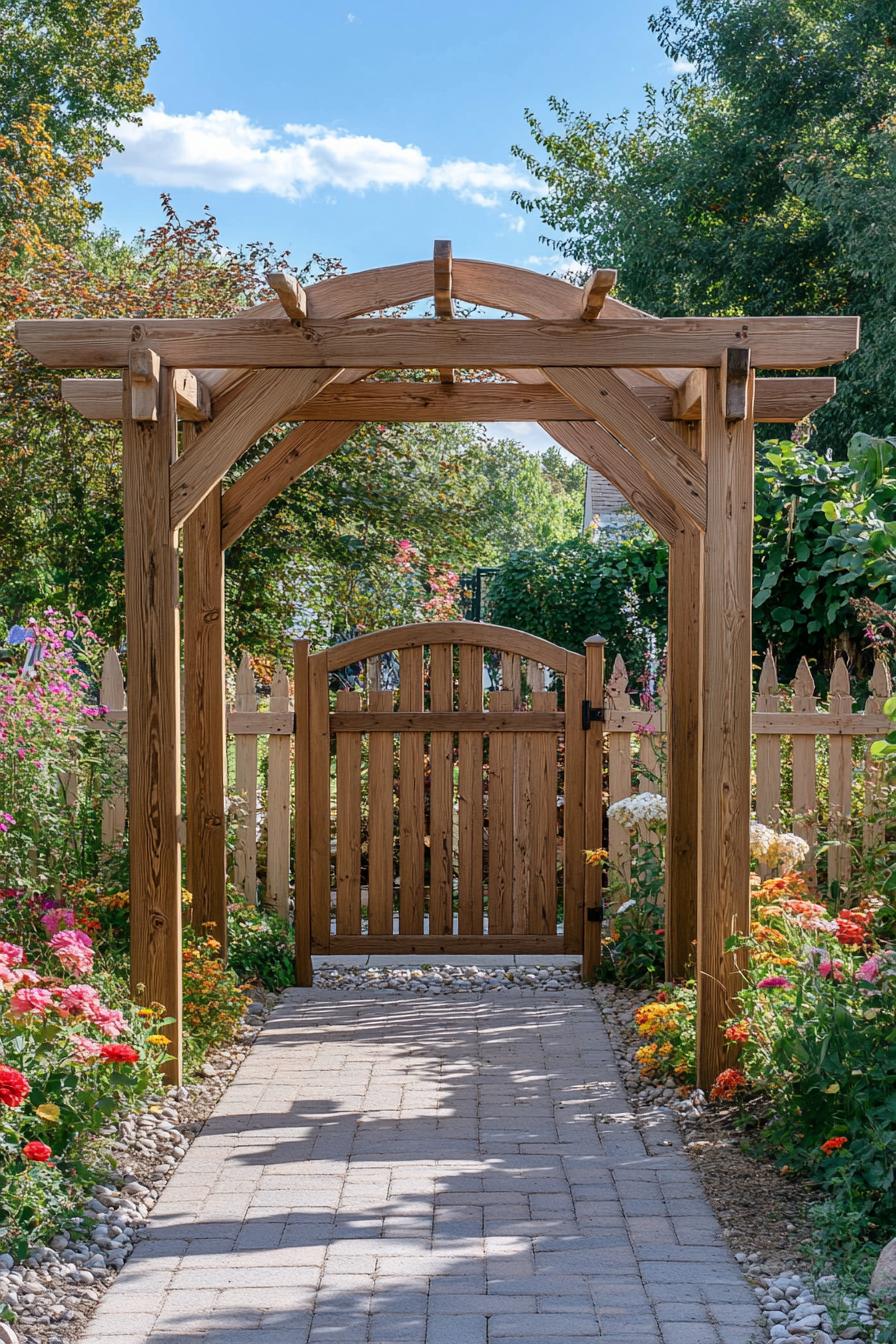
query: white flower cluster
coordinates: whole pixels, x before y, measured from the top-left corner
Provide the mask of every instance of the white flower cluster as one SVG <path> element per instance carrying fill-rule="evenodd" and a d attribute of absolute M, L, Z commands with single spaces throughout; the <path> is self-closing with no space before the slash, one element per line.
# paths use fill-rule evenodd
<path fill-rule="evenodd" d="M 667 805 L 665 796 L 651 793 L 640 793 L 613 803 L 607 810 L 608 818 L 621 824 L 628 832 L 634 834 L 642 825 L 650 830 L 657 830 L 665 826 L 667 818 Z"/>
<path fill-rule="evenodd" d="M 798 868 L 805 860 L 809 853 L 809 844 L 799 836 L 788 832 L 778 832 L 758 821 L 750 821 L 750 857 L 770 868 L 785 868 L 789 871 Z"/>

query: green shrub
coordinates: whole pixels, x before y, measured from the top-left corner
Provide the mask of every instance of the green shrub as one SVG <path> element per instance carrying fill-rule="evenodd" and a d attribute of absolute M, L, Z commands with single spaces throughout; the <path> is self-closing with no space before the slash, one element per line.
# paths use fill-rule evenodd
<path fill-rule="evenodd" d="M 287 923 L 275 912 L 251 905 L 242 900 L 236 900 L 228 906 L 228 964 L 242 983 L 256 983 L 270 991 L 278 991 L 295 983 L 294 960 L 291 931 Z"/>

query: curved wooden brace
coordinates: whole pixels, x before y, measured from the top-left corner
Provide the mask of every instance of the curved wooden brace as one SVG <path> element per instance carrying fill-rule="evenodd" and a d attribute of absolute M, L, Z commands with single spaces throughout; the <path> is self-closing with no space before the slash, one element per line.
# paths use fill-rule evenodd
<path fill-rule="evenodd" d="M 604 476 L 619 490 L 639 515 L 671 546 L 681 535 L 685 525 L 671 501 L 657 489 L 640 464 L 608 431 L 595 422 L 539 422 L 541 428 L 560 445 Z"/>
<path fill-rule="evenodd" d="M 381 654 L 399 650 L 449 644 L 480 646 L 526 657 L 563 675 L 584 670 L 584 656 L 570 651 L 544 639 L 510 628 L 478 622 L 457 621 L 424 623 L 395 627 L 362 635 L 321 652 L 313 657 L 325 660 L 328 673 Z"/>

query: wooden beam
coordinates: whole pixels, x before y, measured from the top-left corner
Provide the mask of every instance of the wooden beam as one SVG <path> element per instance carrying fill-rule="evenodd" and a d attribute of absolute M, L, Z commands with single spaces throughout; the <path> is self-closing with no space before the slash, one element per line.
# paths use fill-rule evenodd
<path fill-rule="evenodd" d="M 735 955 L 724 950 L 728 937 L 749 932 L 750 924 L 751 698 L 752 692 L 752 538 L 754 507 L 754 461 L 750 379 L 746 419 L 727 421 L 720 372 L 708 374 L 704 408 L 704 445 L 708 486 L 707 517 L 703 553 L 703 687 L 701 864 L 697 940 L 698 1021 L 697 1026 L 698 1085 L 707 1090 L 727 1060 L 726 1044 L 719 1027 L 734 1009 L 734 998 L 742 983 Z"/>
<path fill-rule="evenodd" d="M 733 347 L 726 350 L 726 357 L 721 366 L 722 386 L 726 420 L 745 420 L 747 413 L 747 396 L 750 371 L 750 349 L 742 347 Z"/>
<path fill-rule="evenodd" d="M 436 316 L 442 319 L 454 319 L 454 307 L 452 291 L 452 249 L 450 240 L 435 240 L 434 245 L 433 261 L 434 283 L 434 304 Z M 454 368 L 444 367 L 439 370 L 441 384 L 453 384 L 455 380 Z"/>
<path fill-rule="evenodd" d="M 582 292 L 581 319 L 585 321 L 596 321 L 601 315 L 607 296 L 617 282 L 617 273 L 615 269 L 598 269 L 591 276 L 585 285 Z"/>
<path fill-rule="evenodd" d="M 21 320 L 15 325 L 19 345 L 50 367 L 125 367 L 135 338 L 153 347 L 165 363 L 176 367 L 339 368 L 370 367 L 408 368 L 469 367 L 572 367 L 719 366 L 731 345 L 750 345 L 754 368 L 812 369 L 841 360 L 857 348 L 859 319 L 850 317 L 761 317 L 753 318 L 675 318 L 588 322 L 470 319 L 460 322 L 425 319 L 340 320 L 295 326 L 287 321 L 238 318 L 148 320 L 137 327 L 129 319 Z"/>
<path fill-rule="evenodd" d="M 669 551 L 667 682 L 667 792 L 669 812 L 666 847 L 666 906 L 665 925 L 666 977 L 675 980 L 693 978 L 700 865 L 701 774 L 703 654 L 702 594 L 703 575 L 703 537 L 699 529 L 687 526 L 675 537 Z M 680 423 L 673 429 L 689 452 L 702 459 L 702 427 Z M 699 406 L 703 403 L 702 385 L 695 394 Z M 701 385 L 708 375 L 701 370 L 699 374 Z"/>
<path fill-rule="evenodd" d="M 222 528 L 222 545 L 225 549 L 234 544 L 266 505 L 314 465 L 343 444 L 358 426 L 350 422 L 330 423 L 303 424 L 289 432 L 227 490 L 223 497 Z"/>
<path fill-rule="evenodd" d="M 591 415 L 532 370 L 516 370 L 525 379 L 517 383 L 457 383 L 447 388 L 436 382 L 381 381 L 352 385 L 343 380 L 362 376 L 365 370 L 352 370 L 338 376 L 312 399 L 289 408 L 284 419 L 297 421 L 446 422 L 532 421 L 541 419 L 591 421 Z M 755 382 L 754 421 L 782 424 L 799 422 L 832 398 L 836 390 L 836 379 L 828 377 L 763 378 Z M 89 419 L 121 420 L 122 387 L 120 378 L 61 379 L 62 398 Z M 631 387 L 638 400 L 660 420 L 700 420 L 700 397 L 692 392 L 703 375 L 699 369 L 690 377 L 682 395 L 652 382 L 639 382 Z M 177 412 L 185 418 L 180 399 Z M 228 404 L 229 393 L 220 409 Z"/>
<path fill-rule="evenodd" d="M 131 347 L 129 354 L 130 384 L 130 415 L 133 420 L 141 422 L 154 422 L 158 420 L 160 366 L 161 362 L 158 353 L 152 349 L 144 346 Z"/>
<path fill-rule="evenodd" d="M 125 376 L 123 436 L 124 533 L 129 712 L 128 735 L 131 972 L 133 997 L 144 1004 L 159 1002 L 174 1021 L 165 1028 L 171 1060 L 165 1069 L 168 1080 L 179 1084 L 181 1073 L 181 984 L 180 797 L 179 592 L 177 539 L 170 523 L 168 502 L 170 466 L 176 455 L 176 415 L 173 371 L 163 367 L 160 373 L 158 419 L 140 422 L 131 417 L 129 376 Z"/>
<path fill-rule="evenodd" d="M 673 419 L 678 420 L 699 420 L 701 414 L 702 398 L 705 377 L 703 369 L 696 369 L 691 371 L 686 380 L 680 387 L 673 392 L 672 401 Z"/>
<path fill-rule="evenodd" d="M 173 527 L 179 527 L 222 478 L 239 457 L 273 426 L 281 421 L 290 406 L 311 396 L 334 377 L 332 372 L 321 370 L 295 371 L 276 369 L 265 369 L 257 372 L 242 393 L 198 435 L 193 449 L 177 462 L 171 472 L 171 518 Z"/>
<path fill-rule="evenodd" d="M 212 415 L 210 391 L 201 378 L 188 369 L 177 369 L 175 373 L 175 388 L 178 417 L 187 422 L 202 422 L 210 420 Z"/>
<path fill-rule="evenodd" d="M 673 502 L 651 480 L 639 462 L 607 431 L 598 423 L 550 422 L 541 421 L 539 426 L 564 448 L 603 475 L 621 492 L 632 507 L 666 542 L 672 542 L 685 526 Z"/>
<path fill-rule="evenodd" d="M 226 958 L 226 820 L 225 816 L 226 766 L 224 611 L 224 563 L 221 542 L 221 488 L 214 488 L 187 520 L 183 532 L 184 657 L 186 753 L 187 886 L 192 895 L 191 920 L 197 931 L 209 922 Z M 193 451 L 194 428 L 184 427 L 184 453 Z"/>
<path fill-rule="evenodd" d="M 547 375 L 556 386 L 585 409 L 636 458 L 644 470 L 666 497 L 672 501 L 677 512 L 699 528 L 705 525 L 706 487 L 704 466 L 687 451 L 673 433 L 652 416 L 628 387 L 609 370 L 580 368 L 575 369 L 552 369 Z"/>
<path fill-rule="evenodd" d="M 307 315 L 307 297 L 306 292 L 296 277 L 290 273 L 284 272 L 272 272 L 267 274 L 267 280 L 272 289 L 276 292 L 281 306 L 286 315 L 291 321 L 298 322 L 304 321 Z"/>

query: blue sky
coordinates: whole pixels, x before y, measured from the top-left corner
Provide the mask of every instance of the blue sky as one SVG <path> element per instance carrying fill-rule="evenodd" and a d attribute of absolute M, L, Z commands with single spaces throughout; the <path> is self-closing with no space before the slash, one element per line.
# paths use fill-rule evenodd
<path fill-rule="evenodd" d="M 315 252 L 340 259 L 352 270 L 428 257 L 435 237 L 452 239 L 454 253 L 553 271 L 559 262 L 540 238 L 540 221 L 511 203 L 512 186 L 526 184 L 523 166 L 510 154 L 512 143 L 526 143 L 525 106 L 545 115 L 552 92 L 598 116 L 640 106 L 645 82 L 663 85 L 674 72 L 646 25 L 662 0 L 561 0 L 553 5 L 533 0 L 455 0 L 451 7 L 412 0 L 262 0 L 253 7 L 250 0 L 145 0 L 143 32 L 155 36 L 161 48 L 148 80 L 157 104 L 144 114 L 142 126 L 121 128 L 126 150 L 108 161 L 96 180 L 94 196 L 104 204 L 104 222 L 129 236 L 160 221 L 158 194 L 170 190 L 181 217 L 195 216 L 207 203 L 217 217 L 226 244 L 272 240 L 298 268 Z M 537 449 L 549 442 L 537 425 L 492 426 Z"/>
<path fill-rule="evenodd" d="M 547 248 L 538 241 L 539 222 L 510 203 L 510 189 L 524 174 L 509 147 L 525 138 L 523 107 L 544 111 L 551 92 L 599 115 L 639 105 L 644 82 L 664 83 L 672 71 L 646 24 L 660 0 L 565 0 L 553 5 L 527 0 L 456 1 L 449 7 L 410 0 L 344 0 L 313 3 L 265 0 L 255 7 L 243 0 L 146 0 L 144 31 L 157 37 L 161 50 L 148 81 L 157 101 L 140 128 L 125 128 L 126 152 L 108 162 L 96 181 L 95 194 L 104 204 L 106 222 L 129 235 L 158 221 L 158 192 L 171 189 L 180 213 L 192 214 L 208 203 L 219 219 L 225 241 L 272 240 L 300 264 L 314 251 L 341 258 L 351 270 L 428 256 L 434 236 L 451 238 L 456 254 L 551 269 Z"/>

